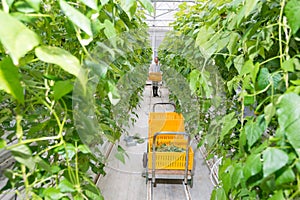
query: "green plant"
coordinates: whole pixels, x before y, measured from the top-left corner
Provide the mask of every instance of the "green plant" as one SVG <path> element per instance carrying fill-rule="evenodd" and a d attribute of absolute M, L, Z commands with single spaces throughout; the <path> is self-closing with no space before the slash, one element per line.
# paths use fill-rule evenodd
<path fill-rule="evenodd" d="M 97 137 L 97 145 L 106 140 L 116 143 L 124 131 L 122 125 L 115 123 L 112 111 L 118 94 L 116 86 L 120 78 L 137 66 L 142 66 L 149 62 L 151 51 L 147 45 L 147 37 L 146 26 L 142 21 L 143 13 L 137 10 L 138 5 L 145 7 L 148 11 L 152 11 L 151 3 L 147 0 L 120 2 L 104 0 L 98 1 L 54 1 L 50 0 L 44 1 L 35 0 L 21 1 L 14 1 L 2 0 L 0 10 L 0 27 L 6 27 L 0 30 L 0 102 L 1 111 L 0 115 L 1 131 L 0 147 L 10 151 L 17 162 L 12 169 L 5 172 L 9 180 L 1 192 L 12 189 L 19 195 L 24 195 L 25 199 L 103 199 L 101 193 L 91 179 L 91 174 L 105 174 L 103 169 L 105 162 L 91 151 L 94 144 L 82 139 L 78 132 L 74 118 L 73 100 L 74 87 L 79 85 L 83 92 L 92 88 L 85 84 L 89 74 L 83 72 L 97 75 L 98 81 L 93 94 L 93 107 L 100 131 L 101 137 Z M 137 90 L 133 92 L 127 112 L 131 112 L 139 100 L 137 94 L 141 91 Z M 122 40 L 118 35 L 125 31 L 131 31 L 130 42 Z M 120 161 L 124 154 L 121 147 L 117 147 L 120 152 Z M 138 46 L 142 41 L 145 47 Z M 24 186 L 25 192 L 20 191 Z"/>
<path fill-rule="evenodd" d="M 251 0 L 243 1 L 216 0 L 210 1 L 203 0 L 192 6 L 183 3 L 173 26 L 176 34 L 192 40 L 182 40 L 181 49 L 195 45 L 195 53 L 189 56 L 196 58 L 200 52 L 200 63 L 186 63 L 187 54 L 181 51 L 177 54 L 172 53 L 172 47 L 169 48 L 171 38 L 167 36 L 166 43 L 159 54 L 168 65 L 175 68 L 187 78 L 191 89 L 198 97 L 199 102 L 202 108 L 204 118 L 198 117 L 205 122 L 200 124 L 203 130 L 202 139 L 199 145 L 205 145 L 211 154 L 208 158 L 214 155 L 223 157 L 219 172 L 220 185 L 213 191 L 211 199 L 294 199 L 299 198 L 299 144 L 297 131 L 299 128 L 298 103 L 300 99 L 299 94 L 299 22 L 296 17 L 300 4 L 298 0 L 264 1 Z M 210 61 L 223 79 L 227 100 L 223 100 L 225 113 L 218 115 L 205 108 L 212 108 L 216 106 L 212 103 L 217 96 L 208 96 L 209 92 L 214 90 L 214 85 L 210 84 L 212 74 L 208 68 Z M 252 112 L 246 113 L 246 109 Z M 206 77 L 204 82 L 202 77 Z"/>

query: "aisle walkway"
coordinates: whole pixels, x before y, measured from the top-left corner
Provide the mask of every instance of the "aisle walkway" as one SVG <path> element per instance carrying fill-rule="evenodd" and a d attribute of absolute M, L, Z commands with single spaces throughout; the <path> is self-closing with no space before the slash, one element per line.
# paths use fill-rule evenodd
<path fill-rule="evenodd" d="M 115 158 L 116 148 L 113 149 L 109 158 L 107 166 L 105 169 L 107 174 L 99 180 L 98 185 L 101 190 L 105 200 L 145 200 L 147 196 L 147 192 L 146 181 L 144 177 L 141 176 L 144 169 L 142 165 L 142 160 L 143 154 L 146 150 L 147 142 L 133 146 L 126 146 L 126 142 L 121 137 L 120 145 L 124 147 L 128 155 L 124 164 Z M 146 86 L 143 94 L 143 98 L 140 103 L 141 107 L 136 112 L 138 113 L 139 117 L 133 127 L 128 128 L 129 133 L 132 135 L 138 134 L 142 137 L 147 137 L 148 133 L 148 114 L 152 109 L 152 104 L 159 102 L 168 102 L 168 90 L 165 88 L 161 88 L 161 98 L 150 98 L 151 86 Z M 209 171 L 199 151 L 195 151 L 196 161 L 196 169 L 194 179 L 194 185 L 191 190 L 192 200 L 209 200 L 213 186 L 209 178 Z M 157 184 L 157 186 L 154 190 L 154 200 L 184 200 L 185 198 L 182 184 Z"/>

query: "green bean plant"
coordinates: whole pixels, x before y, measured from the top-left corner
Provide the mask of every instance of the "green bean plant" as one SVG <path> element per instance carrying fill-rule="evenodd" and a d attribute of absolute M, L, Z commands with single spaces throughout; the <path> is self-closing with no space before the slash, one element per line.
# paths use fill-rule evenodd
<path fill-rule="evenodd" d="M 208 158 L 215 156 L 223 159 L 219 168 L 219 184 L 215 188 L 210 199 L 295 199 L 300 198 L 299 131 L 300 126 L 299 105 L 300 100 L 299 93 L 299 46 L 300 27 L 299 16 L 300 1 L 296 0 L 276 0 L 272 1 L 244 0 L 237 1 L 225 0 L 198 0 L 195 5 L 182 4 L 173 24 L 173 28 L 177 35 L 183 35 L 192 39 L 194 47 L 201 52 L 203 62 L 198 65 L 185 61 L 184 51 L 175 55 L 166 44 L 160 54 L 165 63 L 181 72 L 189 81 L 191 89 L 201 98 L 205 97 L 206 101 L 200 104 L 203 108 L 208 107 L 203 113 L 209 119 L 201 118 L 202 134 L 199 146 L 204 145 L 210 154 Z M 224 81 L 225 94 L 224 107 L 226 112 L 222 115 L 210 115 L 209 108 L 213 107 L 213 102 L 216 97 L 207 95 L 207 91 L 215 89 L 213 85 L 201 78 L 206 76 L 206 80 L 212 80 L 212 74 L 205 73 L 211 62 Z M 186 40 L 182 49 L 191 45 L 191 41 Z M 173 38 L 167 37 L 165 41 L 171 41 Z"/>
<path fill-rule="evenodd" d="M 123 127 L 115 123 L 112 110 L 115 104 L 113 97 L 118 96 L 117 83 L 120 78 L 137 66 L 142 66 L 149 63 L 151 55 L 146 29 L 146 24 L 142 21 L 144 14 L 138 7 L 143 7 L 150 13 L 153 9 L 150 1 L 146 0 L 135 1 L 91 0 L 86 1 L 78 0 L 71 1 L 59 0 L 2 0 L 0 7 L 0 134 L 0 149 L 10 151 L 16 162 L 11 169 L 7 169 L 4 173 L 8 180 L 5 186 L 0 189 L 0 194 L 12 191 L 21 199 L 103 199 L 100 190 L 94 183 L 93 178 L 95 174 L 104 174 L 105 160 L 101 160 L 91 150 L 89 144 L 82 140 L 76 129 L 72 104 L 74 100 L 72 96 L 75 83 L 80 82 L 82 89 L 89 89 L 87 84 L 88 75 L 82 72 L 99 73 L 97 86 L 93 94 L 94 104 L 90 105 L 96 112 L 101 139 L 117 143 L 124 131 Z M 133 94 L 127 111 L 131 112 L 138 104 L 140 91 L 136 90 Z M 130 44 L 117 38 L 119 34 L 136 29 L 141 31 L 132 33 Z M 100 45 L 103 51 L 99 52 L 95 51 Z M 143 41 L 144 48 L 138 46 Z M 87 62 L 94 59 L 93 64 Z M 121 161 L 123 156 L 118 156 Z M 95 142 L 101 144 L 100 140 Z M 104 47 L 109 44 L 109 48 Z"/>

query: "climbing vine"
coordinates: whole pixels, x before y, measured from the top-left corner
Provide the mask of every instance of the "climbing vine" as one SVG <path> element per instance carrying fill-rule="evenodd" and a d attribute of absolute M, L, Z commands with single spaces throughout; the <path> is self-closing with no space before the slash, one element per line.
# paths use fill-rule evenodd
<path fill-rule="evenodd" d="M 219 184 L 212 193 L 211 199 L 295 199 L 300 197 L 299 164 L 299 131 L 300 126 L 299 105 L 300 100 L 299 93 L 299 54 L 299 33 L 300 23 L 298 19 L 300 4 L 298 0 L 263 1 L 253 0 L 246 1 L 214 0 L 210 1 L 200 0 L 194 5 L 182 4 L 173 24 L 175 35 L 183 35 L 191 40 L 184 40 L 183 49 L 192 45 L 196 50 L 193 56 L 197 58 L 199 50 L 202 58 L 198 64 L 192 63 L 183 52 L 177 53 L 172 53 L 172 37 L 167 37 L 160 53 L 164 63 L 182 73 L 189 81 L 191 90 L 196 93 L 199 99 L 206 99 L 205 104 L 201 103 L 202 113 L 206 118 L 200 117 L 201 135 L 202 139 L 199 146 L 204 145 L 210 154 L 208 159 L 213 156 L 222 157 L 222 161 L 219 170 Z M 211 108 L 215 107 L 214 101 L 217 96 L 209 95 L 215 86 L 212 82 L 212 75 L 208 67 L 213 66 L 222 78 L 226 94 L 223 100 L 225 111 L 221 116 L 210 112 Z"/>
<path fill-rule="evenodd" d="M 96 156 L 78 134 L 73 116 L 72 97 L 75 82 L 81 83 L 81 88 L 88 90 L 86 72 L 91 72 L 98 75 L 98 84 L 93 95 L 94 101 L 93 107 L 96 112 L 101 139 L 116 143 L 124 132 L 123 127 L 114 122 L 112 109 L 119 96 L 116 86 L 119 79 L 135 67 L 149 63 L 151 55 L 145 24 L 142 20 L 144 13 L 137 7 L 144 7 L 148 12 L 152 12 L 151 2 L 147 0 L 135 1 L 123 1 L 101 0 L 78 1 L 2 0 L 0 7 L 0 126 L 0 148 L 11 153 L 16 162 L 12 167 L 3 172 L 8 179 L 6 186 L 0 189 L 2 194 L 12 189 L 20 198 L 29 199 L 103 199 L 101 193 L 92 180 L 92 174 L 104 174 L 105 161 Z M 137 105 L 140 90 L 136 90 L 131 96 L 128 112 Z M 136 29 L 140 31 L 131 31 L 130 43 L 118 37 L 121 33 Z M 122 161 L 122 155 L 119 151 L 118 158 Z M 96 51 L 97 47 L 101 47 L 101 51 Z M 143 48 L 136 45 L 143 43 Z M 97 144 L 104 143 L 98 139 Z"/>

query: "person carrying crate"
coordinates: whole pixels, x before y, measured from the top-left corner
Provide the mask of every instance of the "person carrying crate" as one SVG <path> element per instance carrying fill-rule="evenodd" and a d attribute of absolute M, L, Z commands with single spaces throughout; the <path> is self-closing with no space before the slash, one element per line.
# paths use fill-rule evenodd
<path fill-rule="evenodd" d="M 153 73 L 160 73 L 160 66 L 159 62 L 158 57 L 155 57 L 154 60 L 154 64 L 153 62 L 150 66 L 149 72 L 150 74 Z M 152 87 L 153 93 L 153 97 L 159 97 L 158 92 L 158 81 L 154 80 L 152 80 Z"/>

